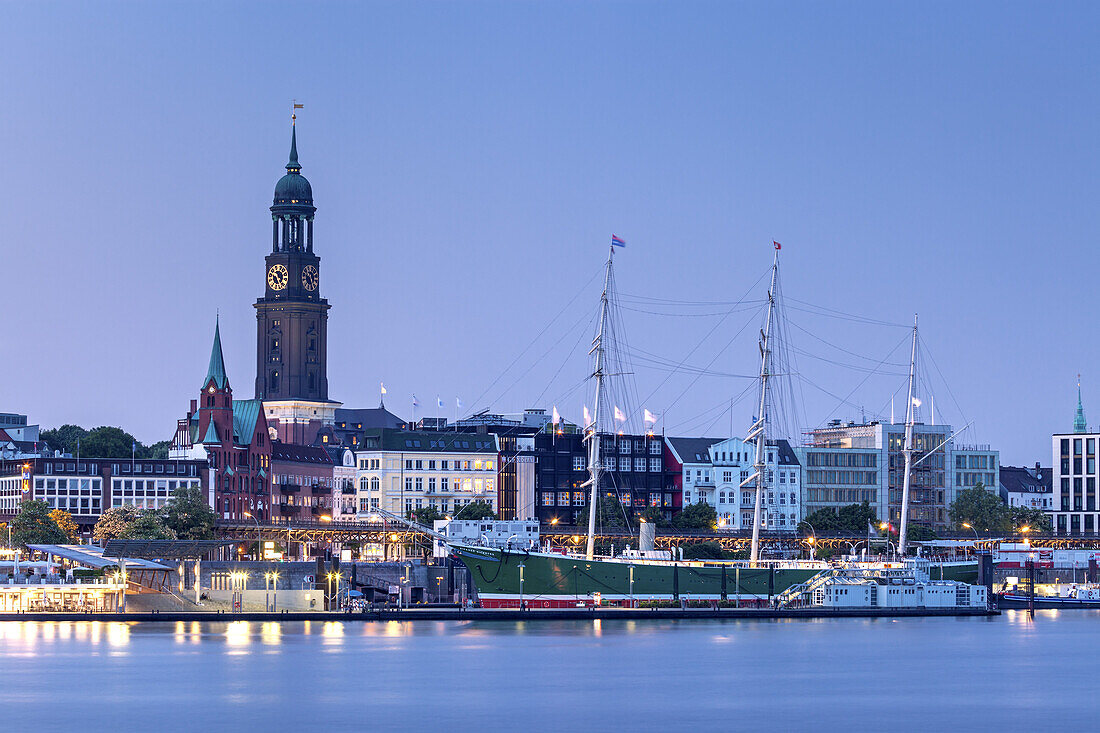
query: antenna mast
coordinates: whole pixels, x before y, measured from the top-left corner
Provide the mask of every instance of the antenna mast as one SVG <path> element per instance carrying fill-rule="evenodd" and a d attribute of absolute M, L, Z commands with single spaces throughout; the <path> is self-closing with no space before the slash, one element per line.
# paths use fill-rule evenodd
<path fill-rule="evenodd" d="M 590 492 L 586 552 L 586 559 L 591 561 L 594 557 L 595 528 L 600 479 L 602 468 L 600 461 L 600 435 L 599 431 L 604 374 L 604 350 L 603 339 L 609 306 L 608 292 L 610 287 L 614 246 L 611 245 L 606 266 L 604 287 L 601 297 L 600 315 L 598 332 L 589 353 L 595 353 L 593 376 L 596 382 L 596 396 L 591 430 L 584 438 L 589 441 L 589 476 Z"/>
<path fill-rule="evenodd" d="M 756 491 L 750 561 L 754 566 L 759 559 L 759 541 L 765 473 L 765 450 L 766 444 L 765 427 L 768 390 L 771 328 L 775 303 L 775 296 L 778 268 L 779 244 L 774 242 L 775 248 L 770 286 L 768 293 L 768 309 L 764 328 L 761 332 L 760 350 L 761 354 L 760 385 L 761 386 L 758 417 L 744 440 L 755 439 L 755 449 L 754 474 L 740 484 L 743 487 L 755 479 Z"/>
<path fill-rule="evenodd" d="M 911 358 L 908 380 L 908 396 L 906 410 L 905 441 L 903 449 L 904 461 L 904 474 L 901 513 L 899 533 L 898 554 L 904 558 L 906 549 L 906 536 L 908 525 L 908 514 L 911 479 L 913 444 L 913 428 L 915 416 L 914 377 L 918 330 L 916 314 L 913 328 Z"/>

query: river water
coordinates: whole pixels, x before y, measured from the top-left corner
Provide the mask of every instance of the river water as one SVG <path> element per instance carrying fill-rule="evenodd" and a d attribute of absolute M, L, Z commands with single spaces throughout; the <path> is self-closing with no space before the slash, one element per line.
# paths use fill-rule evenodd
<path fill-rule="evenodd" d="M 1030 621 L 1024 612 L 1010 611 L 995 619 L 968 618 L 691 621 L 162 623 L 0 622 L 0 720 L 4 730 L 215 730 L 266 731 L 327 729 L 464 730 L 734 730 L 748 728 L 790 730 L 1038 730 L 1069 726 L 1092 730 L 1100 719 L 1099 611 L 1040 612 Z"/>

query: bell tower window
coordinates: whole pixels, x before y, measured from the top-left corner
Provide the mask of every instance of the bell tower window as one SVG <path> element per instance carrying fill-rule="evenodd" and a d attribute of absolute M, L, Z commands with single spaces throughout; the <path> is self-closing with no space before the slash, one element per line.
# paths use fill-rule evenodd
<path fill-rule="evenodd" d="M 273 371 L 270 375 L 269 383 L 269 387 L 271 391 L 277 391 L 279 388 L 279 371 Z"/>

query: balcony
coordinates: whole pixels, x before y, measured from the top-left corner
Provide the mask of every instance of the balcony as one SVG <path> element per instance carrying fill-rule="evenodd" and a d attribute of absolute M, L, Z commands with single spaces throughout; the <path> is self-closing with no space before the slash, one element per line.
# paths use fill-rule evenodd
<path fill-rule="evenodd" d="M 295 493 L 300 492 L 302 487 L 300 485 L 292 483 L 281 483 L 276 485 L 277 489 L 282 493 Z"/>
<path fill-rule="evenodd" d="M 310 486 L 312 496 L 313 495 L 327 495 L 331 494 L 332 490 L 330 487 L 326 486 L 316 483 L 315 483 Z"/>

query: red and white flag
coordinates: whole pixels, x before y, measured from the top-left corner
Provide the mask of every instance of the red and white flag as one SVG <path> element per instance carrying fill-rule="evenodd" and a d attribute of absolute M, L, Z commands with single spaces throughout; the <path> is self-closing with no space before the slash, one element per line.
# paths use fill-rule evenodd
<path fill-rule="evenodd" d="M 618 421 L 622 422 L 626 420 L 626 416 L 620 409 L 617 405 L 614 408 L 614 418 Z"/>

